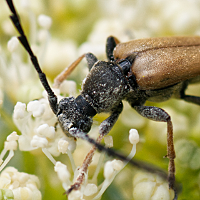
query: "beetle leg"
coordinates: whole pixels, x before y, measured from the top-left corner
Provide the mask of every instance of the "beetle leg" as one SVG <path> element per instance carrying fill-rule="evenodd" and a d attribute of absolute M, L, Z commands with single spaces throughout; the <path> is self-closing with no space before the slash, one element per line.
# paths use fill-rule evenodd
<path fill-rule="evenodd" d="M 95 55 L 91 53 L 89 53 L 85 54 L 85 55 L 87 62 L 89 70 L 90 71 L 94 65 L 98 60 Z"/>
<path fill-rule="evenodd" d="M 123 106 L 122 102 L 120 102 L 120 103 L 117 107 L 116 105 L 116 109 L 112 111 L 111 115 L 101 123 L 99 127 L 99 131 L 100 135 L 104 135 L 103 136 L 108 134 L 116 122 L 121 112 L 122 112 Z"/>
<path fill-rule="evenodd" d="M 187 95 L 185 94 L 185 90 L 186 90 L 189 83 L 190 82 L 186 81 L 183 83 L 183 86 L 180 92 L 180 94 L 179 98 L 187 102 L 193 103 L 199 105 L 200 105 L 200 97 L 191 95 Z"/>
<path fill-rule="evenodd" d="M 106 45 L 106 53 L 108 61 L 114 61 L 113 51 L 116 46 L 119 42 L 120 41 L 116 38 L 112 36 L 111 36 L 107 38 Z"/>
<path fill-rule="evenodd" d="M 85 54 L 81 55 L 83 56 L 77 57 L 79 58 L 75 60 L 71 65 L 67 67 L 54 79 L 54 83 L 53 87 L 56 88 L 58 88 L 63 81 L 68 77 L 75 68 L 81 61 L 85 56 Z"/>
<path fill-rule="evenodd" d="M 86 58 L 89 70 L 89 72 L 96 61 L 97 63 L 98 59 L 91 53 L 86 53 L 88 54 L 84 54 L 79 57 L 69 66 L 64 69 L 54 80 L 54 88 L 58 88 L 62 82 L 66 79 L 77 66 L 85 56 Z"/>
<path fill-rule="evenodd" d="M 167 157 L 169 158 L 168 175 L 169 188 L 174 190 L 175 185 L 175 165 L 174 161 L 175 157 L 175 153 L 173 141 L 173 128 L 170 115 L 162 109 L 160 108 L 149 106 L 133 106 L 135 105 L 131 106 L 142 116 L 155 121 L 166 122 L 167 122 Z"/>
<path fill-rule="evenodd" d="M 181 99 L 183 99 L 185 101 L 199 105 L 200 105 L 200 97 L 196 96 L 188 95 L 183 94 L 182 96 L 181 94 Z"/>
<path fill-rule="evenodd" d="M 69 189 L 64 193 L 68 195 L 72 192 L 72 190 L 76 190 L 80 189 L 80 188 L 83 183 L 85 178 L 85 174 L 87 174 L 87 171 L 89 166 L 92 161 L 93 156 L 96 149 L 96 146 L 93 146 L 88 153 L 85 158 L 81 166 L 78 171 L 79 171 L 79 175 L 77 176 L 76 180 L 73 185 L 71 185 Z M 99 135 L 99 136 L 96 141 L 98 143 L 100 143 L 103 137 L 103 135 Z"/>

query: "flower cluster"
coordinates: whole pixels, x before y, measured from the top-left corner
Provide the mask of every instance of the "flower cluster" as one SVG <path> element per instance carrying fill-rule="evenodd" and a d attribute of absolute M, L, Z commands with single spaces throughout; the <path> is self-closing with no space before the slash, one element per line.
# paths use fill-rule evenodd
<path fill-rule="evenodd" d="M 26 199 L 30 199 L 41 200 L 42 198 L 41 192 L 39 191 L 40 185 L 39 178 L 34 175 L 30 175 L 26 173 L 21 172 L 17 172 L 19 171 L 13 167 L 8 167 L 0 173 L 0 185 L 1 193 L 0 195 L 1 199 L 21 199 L 19 200 Z"/>
<path fill-rule="evenodd" d="M 152 174 L 137 173 L 134 177 L 133 182 L 133 198 L 136 199 L 153 200 L 157 199 L 170 200 L 174 198 L 174 192 L 173 190 L 169 190 L 168 185 L 168 184 L 161 179 L 158 175 Z M 145 187 L 145 191 L 144 189 Z"/>
<path fill-rule="evenodd" d="M 18 136 L 15 131 L 7 137 L 7 140 L 4 145 L 4 149 L 1 154 L 1 166 L 0 170 L 2 170 L 14 155 L 14 152 L 17 148 L 17 141 L 18 141 L 20 151 L 30 151 L 41 148 L 43 152 L 55 166 L 54 169 L 62 183 L 63 189 L 68 190 L 73 183 L 72 181 L 76 179 L 80 174 L 80 171 L 85 173 L 83 177 L 84 181 L 81 185 L 79 190 L 72 191 L 69 195 L 67 199 L 86 199 L 89 197 L 93 196 L 93 199 L 99 199 L 111 183 L 115 177 L 123 168 L 126 164 L 119 160 L 107 161 L 104 166 L 104 176 L 105 180 L 97 187 L 97 177 L 104 162 L 103 155 L 99 157 L 99 159 L 96 165 L 96 169 L 93 177 L 90 181 L 88 177 L 88 169 L 81 171 L 81 167 L 75 166 L 75 158 L 72 154 L 76 147 L 75 140 L 64 135 L 58 126 L 58 124 L 56 129 L 50 125 L 56 122 L 55 117 L 52 116 L 52 112 L 47 104 L 48 104 L 48 100 L 44 98 L 42 99 L 29 102 L 26 109 L 26 104 L 18 102 L 14 109 L 13 120 L 22 134 Z M 39 200 L 41 198 L 41 194 L 34 190 L 33 192 L 28 190 L 25 186 L 16 183 L 13 190 L 12 186 L 7 187 L 7 181 L 2 178 L 1 181 L 3 185 L 1 188 L 11 189 L 16 199 L 18 195 L 24 196 L 29 191 L 28 196 L 34 196 L 36 192 Z M 128 158 L 132 159 L 136 152 L 136 145 L 139 141 L 139 136 L 137 130 L 130 130 L 129 141 L 133 145 L 132 150 Z M 73 169 L 72 173 L 70 173 L 67 166 L 59 161 L 56 161 L 53 156 L 59 156 L 60 153 L 68 155 Z M 25 176 L 24 173 L 19 173 L 16 169 L 7 167 L 2 173 L 2 177 L 5 177 L 6 173 L 12 172 L 9 178 L 12 180 L 14 176 L 19 176 L 18 180 L 22 180 L 21 175 Z M 111 136 L 107 136 L 105 139 L 105 143 L 107 147 L 112 147 L 113 142 Z M 8 150 L 9 154 L 3 163 L 3 158 Z M 74 177 L 70 178 L 73 172 Z M 26 174 L 27 177 L 30 176 Z"/>

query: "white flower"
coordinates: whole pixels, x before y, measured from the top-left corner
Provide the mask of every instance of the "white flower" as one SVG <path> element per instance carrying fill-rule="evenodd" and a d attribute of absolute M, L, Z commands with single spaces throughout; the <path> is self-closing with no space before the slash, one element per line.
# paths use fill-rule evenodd
<path fill-rule="evenodd" d="M 12 132 L 11 134 L 7 136 L 7 141 L 15 141 L 19 139 L 19 137 L 16 132 Z"/>
<path fill-rule="evenodd" d="M 82 197 L 82 195 L 80 191 L 79 190 L 75 190 L 73 191 L 68 195 L 68 199 L 71 200 L 84 200 Z"/>
<path fill-rule="evenodd" d="M 26 113 L 25 108 L 26 110 L 26 104 L 25 103 L 17 102 L 17 103 L 14 108 L 13 118 L 16 119 L 23 119 L 25 117 Z"/>
<path fill-rule="evenodd" d="M 123 162 L 119 160 L 114 160 L 112 161 L 107 161 L 104 167 L 104 177 L 107 179 L 111 179 L 115 174 L 114 175 L 115 171 L 120 171 L 123 167 Z"/>
<path fill-rule="evenodd" d="M 19 136 L 19 146 L 20 150 L 25 151 L 29 151 L 38 148 L 46 148 L 49 152 L 51 154 L 57 157 L 60 153 L 58 149 L 58 141 L 62 138 L 70 142 L 67 149 L 73 152 L 76 147 L 76 143 L 73 138 L 66 137 L 61 129 L 57 124 L 57 120 L 49 105 L 48 99 L 44 93 L 45 98 L 29 102 L 26 110 L 26 105 L 18 102 L 14 110 L 13 119 L 19 130 L 21 131 L 22 135 Z M 59 100 L 63 97 L 59 95 L 59 88 L 56 92 Z M 56 125 L 56 131 L 54 130 Z"/>
<path fill-rule="evenodd" d="M 70 174 L 68 170 L 67 171 L 67 166 L 63 164 L 60 162 L 56 162 L 54 169 L 57 173 L 59 178 L 61 181 L 61 182 L 65 182 L 69 183 Z"/>
<path fill-rule="evenodd" d="M 17 37 L 13 37 L 8 41 L 7 46 L 8 50 L 11 52 L 15 51 L 19 44 L 19 39 L 18 41 Z"/>
<path fill-rule="evenodd" d="M 161 200 L 159 199 L 166 200 L 172 200 L 174 197 L 174 191 L 169 189 L 168 183 L 163 181 L 158 175 L 148 174 L 144 172 L 145 173 L 138 173 L 134 176 L 133 183 L 133 198 L 139 200 Z"/>
<path fill-rule="evenodd" d="M 48 16 L 41 14 L 38 18 L 38 22 L 40 26 L 46 29 L 49 29 L 52 23 L 52 19 Z"/>
<path fill-rule="evenodd" d="M 7 141 L 4 142 L 4 148 L 0 155 L 0 173 L 3 169 L 8 163 L 14 155 L 14 151 L 17 150 L 17 142 L 19 138 L 19 137 L 16 132 L 12 132 L 7 138 Z M 9 152 L 9 153 L 5 159 L 3 161 L 3 159 L 5 156 L 8 150 Z"/>
<path fill-rule="evenodd" d="M 131 144 L 137 144 L 139 141 L 139 135 L 137 130 L 135 129 L 131 129 L 129 132 L 129 140 Z"/>
<path fill-rule="evenodd" d="M 40 102 L 36 100 L 34 101 L 29 102 L 27 106 L 27 110 L 28 112 L 32 112 L 33 117 L 39 117 L 43 115 L 44 111 L 44 105 Z"/>
<path fill-rule="evenodd" d="M 25 151 L 29 151 L 40 147 L 43 148 L 47 148 L 53 155 L 57 156 L 60 154 L 58 150 L 58 143 L 59 139 L 63 137 L 64 135 L 61 129 L 59 127 L 58 129 L 56 133 L 55 134 L 55 129 L 54 127 L 57 121 L 55 116 L 51 110 L 48 103 L 47 99 L 41 99 L 40 101 L 36 100 L 29 103 L 28 102 L 27 111 L 26 109 L 26 105 L 21 103 L 18 103 L 15 107 L 14 112 L 13 119 L 18 128 L 21 132 L 22 135 L 19 136 L 19 146 L 20 150 Z"/>
<path fill-rule="evenodd" d="M 34 175 L 30 175 L 26 173 L 21 172 L 17 172 L 19 171 L 13 167 L 8 167 L 2 171 L 0 175 L 0 189 L 9 189 L 10 191 L 9 195 L 10 197 L 12 195 L 10 193 L 12 192 L 14 199 L 28 199 L 41 200 L 42 198 L 40 190 L 39 192 L 40 184 L 39 179 Z M 6 195 L 4 194 L 5 197 L 3 198 L 7 199 L 8 197 L 8 195 Z"/>
<path fill-rule="evenodd" d="M 105 145 L 110 148 L 113 147 L 113 137 L 108 135 L 109 136 L 105 136 L 104 139 Z"/>
<path fill-rule="evenodd" d="M 59 152 L 64 153 L 62 154 L 67 153 L 67 149 L 68 149 L 69 142 L 63 139 L 60 139 L 58 143 L 58 148 Z"/>
<path fill-rule="evenodd" d="M 31 141 L 31 146 L 34 147 L 39 148 L 43 148 L 47 147 L 48 143 L 48 140 L 45 138 L 40 137 L 36 135 L 34 135 L 32 140 Z"/>
<path fill-rule="evenodd" d="M 84 195 L 87 196 L 91 196 L 96 193 L 97 193 L 98 189 L 96 185 L 94 184 L 87 184 L 85 188 L 84 189 Z"/>
<path fill-rule="evenodd" d="M 41 136 L 46 137 L 50 139 L 54 139 L 55 135 L 55 128 L 52 126 L 47 125 L 49 124 L 43 124 L 39 126 L 36 130 L 37 134 Z"/>

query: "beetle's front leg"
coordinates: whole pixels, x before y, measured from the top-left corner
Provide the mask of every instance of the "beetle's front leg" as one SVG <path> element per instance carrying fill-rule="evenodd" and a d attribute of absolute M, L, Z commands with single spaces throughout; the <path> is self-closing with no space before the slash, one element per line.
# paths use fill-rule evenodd
<path fill-rule="evenodd" d="M 71 73 L 78 65 L 85 56 L 86 58 L 89 70 L 90 71 L 93 66 L 98 60 L 92 53 L 86 53 L 88 54 L 84 54 L 79 57 L 69 66 L 64 69 L 54 80 L 54 88 L 58 88 L 60 85 Z"/>
<path fill-rule="evenodd" d="M 155 121 L 166 122 L 167 122 L 167 156 L 169 159 L 168 176 L 169 188 L 173 189 L 174 191 L 175 185 L 175 165 L 174 161 L 175 157 L 175 153 L 173 141 L 173 128 L 171 120 L 171 118 L 167 112 L 160 108 L 149 106 L 133 106 L 135 105 L 131 106 L 142 116 Z"/>
<path fill-rule="evenodd" d="M 110 61 L 114 61 L 114 58 L 113 51 L 117 44 L 120 43 L 118 39 L 112 36 L 111 36 L 107 38 L 106 45 L 106 51 L 107 59 Z"/>
<path fill-rule="evenodd" d="M 115 109 L 111 111 L 111 115 L 101 123 L 99 127 L 99 131 L 100 135 L 104 135 L 103 136 L 108 134 L 116 122 L 121 112 L 122 112 L 123 106 L 122 102 L 120 102 L 118 106 L 117 105 Z"/>

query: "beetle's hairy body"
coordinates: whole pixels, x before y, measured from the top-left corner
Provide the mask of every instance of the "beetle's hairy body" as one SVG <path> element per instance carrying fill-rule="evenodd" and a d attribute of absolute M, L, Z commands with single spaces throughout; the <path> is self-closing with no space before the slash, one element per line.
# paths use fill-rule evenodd
<path fill-rule="evenodd" d="M 131 41 L 127 43 L 119 43 L 114 50 L 114 57 L 119 60 L 127 58 L 129 56 L 134 56 L 135 58 L 132 64 L 131 69 L 136 78 L 136 82 L 141 90 L 154 90 L 164 88 L 192 78 L 200 75 L 200 37 L 196 36 L 197 37 L 166 37 L 146 39 L 140 39 Z"/>
<path fill-rule="evenodd" d="M 129 92 L 130 88 L 129 84 L 128 86 L 128 81 L 126 80 L 120 67 L 112 62 L 110 62 L 98 61 L 92 68 L 90 72 L 83 83 L 81 95 L 89 102 L 96 111 L 98 113 L 105 112 L 109 112 L 114 108 L 119 105 L 120 102 L 124 99 L 125 95 Z"/>
<path fill-rule="evenodd" d="M 97 113 L 104 112 L 110 112 L 118 103 L 124 99 L 132 105 L 144 105 L 146 101 L 159 102 L 165 101 L 171 98 L 171 97 L 180 98 L 180 92 L 190 83 L 199 82 L 200 68 L 199 64 L 200 62 L 200 37 L 162 37 L 158 38 L 142 39 L 135 40 L 125 43 L 118 43 L 113 52 L 115 60 L 115 69 L 111 63 L 100 61 L 95 64 L 86 78 L 86 81 L 83 85 L 83 90 L 81 95 L 94 107 Z M 123 74 L 120 70 L 120 66 L 116 64 L 121 60 L 133 55 L 135 57 L 132 64 L 131 69 L 136 79 L 137 86 L 131 87 Z M 117 73 L 116 68 L 119 68 Z"/>
<path fill-rule="evenodd" d="M 180 98 L 180 91 L 186 86 L 185 82 L 181 82 L 174 85 L 159 89 L 153 90 L 141 90 L 136 87 L 132 88 L 125 78 L 121 70 L 120 66 L 115 65 L 115 70 L 118 69 L 118 73 L 114 73 L 112 65 L 110 69 L 105 65 L 103 66 L 95 66 L 88 75 L 85 82 L 83 83 L 82 90 L 81 94 L 91 106 L 95 109 L 97 113 L 105 112 L 109 112 L 119 104 L 122 100 L 126 100 L 132 105 L 144 105 L 146 101 L 157 102 L 162 102 L 167 100 L 172 97 L 176 98 Z M 109 70 L 112 69 L 112 79 L 110 76 Z M 187 85 L 190 83 L 187 81 Z M 113 83 L 114 80 L 115 86 Z"/>

